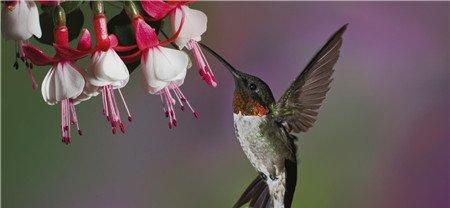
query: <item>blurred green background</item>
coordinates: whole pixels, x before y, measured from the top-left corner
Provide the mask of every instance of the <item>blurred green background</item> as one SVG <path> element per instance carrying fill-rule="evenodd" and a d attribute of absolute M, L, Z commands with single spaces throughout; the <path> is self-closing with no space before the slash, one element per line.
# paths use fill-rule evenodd
<path fill-rule="evenodd" d="M 301 138 L 299 176 L 293 207 L 333 207 L 337 208 L 362 207 L 449 207 L 449 103 L 450 6 L 448 2 L 369 2 L 199 2 L 192 5 L 208 15 L 208 29 L 202 41 L 218 51 L 239 69 L 259 76 L 271 86 L 275 96 L 279 97 L 328 37 L 343 24 L 350 23 L 345 35 L 341 57 L 336 66 L 335 78 L 316 125 Z M 166 121 L 161 112 L 159 98 L 145 93 L 139 86 L 139 72 L 133 73 L 124 93 L 134 116 L 133 122 L 128 125 L 126 135 L 113 135 L 101 114 L 101 102 L 98 97 L 76 106 L 84 136 L 79 136 L 74 133 L 71 146 L 61 144 L 59 126 L 59 106 L 48 106 L 43 100 L 39 89 L 33 92 L 23 64 L 18 72 L 14 70 L 14 44 L 1 39 L 2 163 L 2 207 L 9 208 L 42 207 L 48 208 L 115 207 L 231 207 L 256 174 L 247 160 L 234 136 L 231 101 L 234 85 L 232 79 L 216 60 L 209 58 L 220 84 L 215 90 L 202 83 L 194 67 L 188 74 L 183 89 L 202 116 L 197 121 L 188 113 L 178 113 L 180 126 L 173 130 L 167 129 Z M 49 67 L 38 67 L 33 71 L 41 82 Z M 108 16 L 118 13 L 118 8 L 107 6 Z M 51 54 L 53 50 L 31 40 Z M 86 23 L 92 18 L 89 12 L 85 12 Z M 84 59 L 78 65 L 85 67 L 88 60 Z"/>

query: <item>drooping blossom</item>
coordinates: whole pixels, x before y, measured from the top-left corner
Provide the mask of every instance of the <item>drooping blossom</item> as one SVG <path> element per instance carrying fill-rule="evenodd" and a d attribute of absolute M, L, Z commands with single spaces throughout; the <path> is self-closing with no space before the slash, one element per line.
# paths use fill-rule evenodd
<path fill-rule="evenodd" d="M 114 92 L 114 90 L 117 90 L 128 115 L 128 119 L 131 123 L 132 118 L 130 111 L 125 101 L 123 94 L 120 89 L 128 83 L 129 77 L 129 72 L 126 66 L 122 60 L 114 50 L 113 48 L 118 46 L 117 38 L 113 35 L 108 35 L 107 31 L 106 18 L 103 13 L 95 13 L 93 24 L 97 41 L 97 45 L 91 58 L 91 61 L 88 68 L 88 78 L 89 86 L 85 88 L 83 94 L 87 96 L 95 96 L 99 91 L 102 95 L 102 103 L 103 105 L 102 112 L 111 126 L 113 134 L 117 133 L 115 128 L 119 128 L 122 133 L 125 133 L 125 126 L 122 120 Z"/>
<path fill-rule="evenodd" d="M 160 42 L 154 29 L 144 21 L 140 15 L 134 14 L 135 15 L 130 15 L 132 19 L 132 26 L 134 30 L 138 49 L 136 53 L 130 55 L 122 58 L 127 62 L 131 62 L 140 58 L 141 62 L 141 82 L 143 87 L 148 93 L 160 95 L 163 106 L 163 110 L 165 114 L 169 119 L 169 128 L 177 127 L 177 120 L 174 108 L 174 106 L 178 100 L 182 110 L 184 110 L 186 104 L 191 110 L 196 118 L 199 114 L 195 111 L 194 111 L 187 99 L 180 89 L 180 86 L 183 84 L 188 66 L 189 58 L 183 51 L 162 47 L 162 45 L 167 44 L 175 38 Z M 179 34 L 179 30 L 176 34 Z"/>
<path fill-rule="evenodd" d="M 42 33 L 39 20 L 39 15 L 38 10 L 36 4 L 32 1 L 19 0 L 17 1 L 7 1 L 3 7 L 1 17 L 2 22 L 1 26 L 2 32 L 3 37 L 8 40 L 14 40 L 16 43 L 16 60 L 13 67 L 17 70 L 19 66 L 18 59 L 20 57 L 27 67 L 27 71 L 29 76 L 32 81 L 32 85 L 33 89 L 37 89 L 37 83 L 34 76 L 32 72 L 33 65 L 29 63 L 25 58 L 22 50 L 22 46 L 24 42 L 34 35 L 39 38 L 41 37 Z"/>
<path fill-rule="evenodd" d="M 55 29 L 54 34 L 55 40 L 54 47 L 57 53 L 52 58 L 36 47 L 30 44 L 23 44 L 23 51 L 26 58 L 30 60 L 34 64 L 40 66 L 51 66 L 42 83 L 41 89 L 44 100 L 46 102 L 50 105 L 61 104 L 61 120 L 62 142 L 68 145 L 71 141 L 71 125 L 75 125 L 80 136 L 82 133 L 74 106 L 78 103 L 77 99 L 81 94 L 85 85 L 86 72 L 76 65 L 75 61 L 89 54 L 91 46 L 91 38 L 88 30 L 83 30 L 77 49 L 67 50 L 69 41 L 68 40 L 68 30 L 66 26 L 60 25 Z"/>
<path fill-rule="evenodd" d="M 141 1 L 142 6 L 148 15 L 156 19 L 161 19 L 168 15 L 172 28 L 174 32 L 181 28 L 180 32 L 175 40 L 176 45 L 181 49 L 185 47 L 190 50 L 196 62 L 196 64 L 199 69 L 199 73 L 204 81 L 209 85 L 216 87 L 217 85 L 217 81 L 206 58 L 201 49 L 198 43 L 201 39 L 202 34 L 207 30 L 207 16 L 203 12 L 189 8 L 187 5 L 190 1 L 173 1 L 163 2 L 162 0 L 156 1 Z"/>
<path fill-rule="evenodd" d="M 41 37 L 42 33 L 39 20 L 39 16 L 38 9 L 34 1 L 30 1 L 21 0 L 17 1 L 7 1 L 4 6 L 2 10 L 2 34 L 5 39 L 19 41 L 24 41 L 28 39 L 33 35 L 39 38 Z"/>

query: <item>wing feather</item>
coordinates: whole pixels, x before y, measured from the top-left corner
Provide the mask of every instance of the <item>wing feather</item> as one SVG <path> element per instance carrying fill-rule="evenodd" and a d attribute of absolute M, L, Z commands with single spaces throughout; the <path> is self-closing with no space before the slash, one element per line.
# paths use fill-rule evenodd
<path fill-rule="evenodd" d="M 305 132 L 314 125 L 318 115 L 318 111 L 326 97 L 326 95 L 330 88 L 330 84 L 332 81 L 333 68 L 339 58 L 339 54 L 342 43 L 342 36 L 346 29 L 347 24 L 339 29 L 325 44 L 308 64 L 306 68 L 302 72 L 294 81 L 291 86 L 283 95 L 276 105 L 275 116 L 277 121 L 281 121 L 286 124 L 289 131 L 294 133 Z"/>

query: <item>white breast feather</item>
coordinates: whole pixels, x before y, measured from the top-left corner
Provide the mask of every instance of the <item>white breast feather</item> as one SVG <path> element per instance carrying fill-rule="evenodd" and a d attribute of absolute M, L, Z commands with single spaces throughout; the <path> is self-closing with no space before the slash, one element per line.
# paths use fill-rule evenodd
<path fill-rule="evenodd" d="M 262 172 L 267 175 L 269 175 L 267 170 L 265 170 L 264 166 L 255 154 L 251 150 L 252 145 L 257 145 L 255 141 L 260 135 L 259 126 L 266 116 L 247 116 L 240 114 L 234 114 L 234 118 L 235 130 L 236 136 L 243 150 L 247 157 L 250 161 L 253 166 L 258 169 L 258 171 Z"/>
<path fill-rule="evenodd" d="M 267 176 L 270 175 L 264 163 L 263 159 L 254 154 L 252 150 L 255 145 L 260 145 L 261 142 L 254 142 L 261 138 L 260 131 L 259 125 L 265 120 L 265 116 L 247 116 L 240 114 L 234 114 L 235 133 L 240 144 L 244 152 L 251 163 L 258 171 L 263 173 Z M 284 171 L 279 174 L 275 180 L 271 180 L 268 176 L 267 182 L 273 202 L 274 208 L 284 208 L 283 202 L 285 187 L 285 176 Z"/>

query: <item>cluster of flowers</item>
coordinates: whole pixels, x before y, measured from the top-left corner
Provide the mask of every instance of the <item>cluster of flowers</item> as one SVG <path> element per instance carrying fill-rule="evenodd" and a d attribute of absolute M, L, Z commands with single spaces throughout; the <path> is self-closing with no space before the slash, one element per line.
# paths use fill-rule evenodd
<path fill-rule="evenodd" d="M 180 88 L 183 83 L 190 64 L 189 56 L 181 50 L 185 47 L 191 52 L 202 78 L 207 84 L 215 87 L 217 82 L 198 44 L 207 28 L 207 16 L 202 12 L 188 7 L 189 2 L 167 1 L 141 1 L 140 5 L 145 14 L 157 21 L 167 17 L 170 21 L 173 33 L 167 40 L 159 40 L 156 31 L 145 20 L 137 8 L 137 2 L 126 1 L 122 4 L 130 19 L 135 36 L 136 45 L 122 46 L 118 44 L 118 38 L 113 34 L 108 34 L 106 18 L 102 2 L 92 2 L 91 6 L 94 16 L 92 24 L 95 32 L 96 43 L 94 47 L 88 29 L 83 30 L 79 38 L 77 48 L 70 48 L 64 10 L 60 5 L 60 1 L 38 1 L 42 5 L 55 7 L 56 12 L 53 47 L 57 53 L 52 57 L 47 55 L 41 50 L 26 41 L 33 35 L 40 39 L 42 34 L 39 19 L 39 14 L 36 2 L 20 0 L 4 2 L 2 13 L 2 32 L 4 38 L 17 41 L 17 56 L 14 67 L 18 67 L 17 59 L 19 58 L 26 63 L 28 73 L 32 81 L 33 89 L 37 88 L 37 83 L 32 72 L 33 65 L 44 66 L 51 66 L 42 83 L 41 89 L 44 100 L 50 105 L 61 104 L 61 122 L 62 140 L 66 145 L 71 142 L 70 125 L 75 125 L 80 135 L 82 134 L 76 112 L 75 105 L 101 94 L 103 107 L 102 111 L 110 125 L 113 133 L 119 130 L 124 133 L 125 129 L 117 102 L 120 98 L 131 122 L 132 116 L 120 89 L 126 85 L 129 79 L 129 71 L 125 63 L 140 60 L 141 81 L 146 92 L 160 96 L 163 103 L 165 116 L 169 118 L 169 128 L 177 127 L 177 120 L 174 107 L 177 101 L 183 111 L 186 105 L 197 118 L 199 114 L 193 109 Z M 90 63 L 86 70 L 78 66 L 76 61 L 90 55 Z M 168 44 L 176 44 L 177 49 L 162 47 Z M 119 56 L 116 52 L 133 52 L 126 56 Z M 119 94 L 117 101 L 115 91 Z"/>

